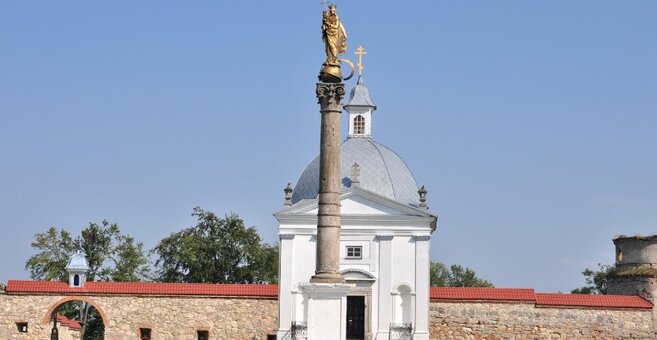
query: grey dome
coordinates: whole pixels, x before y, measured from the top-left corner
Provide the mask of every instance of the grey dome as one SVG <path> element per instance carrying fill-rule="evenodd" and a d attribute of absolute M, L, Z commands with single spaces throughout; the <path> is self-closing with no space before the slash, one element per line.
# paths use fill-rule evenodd
<path fill-rule="evenodd" d="M 65 269 L 68 271 L 87 271 L 90 269 L 87 262 L 85 254 L 79 251 L 77 251 L 70 259 Z"/>
<path fill-rule="evenodd" d="M 413 206 L 418 206 L 418 188 L 415 180 L 411 172 L 399 155 L 385 146 L 375 142 L 369 138 L 349 138 L 341 144 L 341 170 L 340 174 L 343 189 L 351 187 L 351 169 L 355 161 L 360 166 L 359 187 L 368 190 L 401 203 Z M 317 197 L 319 188 L 319 156 L 316 156 L 307 166 L 300 177 L 294 189 L 292 202 L 295 203 L 303 199 L 313 199 Z"/>

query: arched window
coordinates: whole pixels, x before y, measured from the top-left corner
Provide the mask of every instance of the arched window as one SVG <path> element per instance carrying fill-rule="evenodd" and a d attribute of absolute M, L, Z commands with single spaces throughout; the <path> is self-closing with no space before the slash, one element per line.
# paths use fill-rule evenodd
<path fill-rule="evenodd" d="M 354 119 L 354 134 L 364 134 L 365 132 L 365 118 L 361 115 L 357 115 Z"/>
<path fill-rule="evenodd" d="M 73 281 L 73 286 L 77 287 L 80 286 L 80 279 L 79 275 L 75 274 L 73 279 L 74 283 Z"/>

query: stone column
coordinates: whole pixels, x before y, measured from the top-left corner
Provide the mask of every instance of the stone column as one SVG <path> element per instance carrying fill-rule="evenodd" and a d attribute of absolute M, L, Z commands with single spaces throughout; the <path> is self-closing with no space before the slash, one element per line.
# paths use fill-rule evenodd
<path fill-rule="evenodd" d="M 340 210 L 340 196 L 341 192 L 340 173 L 340 123 L 341 101 L 345 93 L 344 83 L 321 83 L 317 83 L 316 94 L 320 105 L 321 121 L 320 154 L 320 176 L 318 210 L 317 242 L 316 255 L 316 268 L 315 275 L 310 278 L 310 283 L 344 283 L 345 281 L 339 270 L 339 254 L 341 219 Z"/>

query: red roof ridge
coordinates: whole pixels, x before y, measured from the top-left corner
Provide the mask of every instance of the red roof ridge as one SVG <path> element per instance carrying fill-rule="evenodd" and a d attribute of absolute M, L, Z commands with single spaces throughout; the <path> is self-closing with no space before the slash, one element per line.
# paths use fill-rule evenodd
<path fill-rule="evenodd" d="M 559 306 L 568 307 L 605 308 L 621 308 L 644 309 L 653 309 L 653 304 L 639 296 L 619 295 L 580 294 L 539 293 L 536 293 L 536 302 L 537 306 L 555 307 Z"/>
<path fill-rule="evenodd" d="M 40 293 L 45 294 L 79 294 L 83 295 L 96 294 L 109 294 L 124 295 L 128 294 L 143 295 L 194 295 L 246 297 L 272 298 L 278 296 L 278 286 L 271 284 L 221 284 L 199 283 L 170 283 L 148 282 L 86 282 L 84 287 L 70 287 L 68 282 L 54 281 L 8 280 L 6 292 L 10 294 Z"/>
<path fill-rule="evenodd" d="M 439 300 L 460 300 L 479 301 L 483 300 L 500 301 L 516 301 L 535 302 L 535 294 L 534 289 L 526 288 L 501 288 L 479 287 L 431 287 L 430 292 L 430 299 Z"/>
<path fill-rule="evenodd" d="M 171 296 L 219 296 L 249 298 L 266 298 L 270 299 L 278 297 L 278 286 L 274 284 L 231 284 L 185 283 L 133 282 L 87 282 L 83 288 L 71 288 L 67 282 L 49 281 L 9 280 L 6 289 L 7 294 L 55 294 L 100 295 L 148 295 Z M 555 293 L 536 293 L 532 288 L 491 288 L 469 287 L 430 287 L 430 300 L 459 301 L 473 302 L 478 301 L 531 303 L 539 307 L 568 307 L 603 308 L 652 309 L 653 304 L 638 296 L 606 295 L 567 294 Z"/>
<path fill-rule="evenodd" d="M 533 289 L 523 288 L 489 288 L 467 287 L 431 287 L 430 292 L 430 300 L 464 301 L 517 302 L 524 302 L 533 303 L 538 307 L 571 307 L 594 308 L 615 308 L 638 309 L 653 309 L 653 304 L 639 296 L 613 295 L 597 295 L 575 294 L 549 293 L 536 293 Z"/>

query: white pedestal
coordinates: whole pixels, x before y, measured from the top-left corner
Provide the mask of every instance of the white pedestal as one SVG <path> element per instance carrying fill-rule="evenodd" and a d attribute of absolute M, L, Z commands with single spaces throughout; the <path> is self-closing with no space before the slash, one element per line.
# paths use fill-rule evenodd
<path fill-rule="evenodd" d="M 351 284 L 327 283 L 302 283 L 298 286 L 308 302 L 307 318 L 308 340 L 346 340 L 346 297 L 355 285 Z"/>

